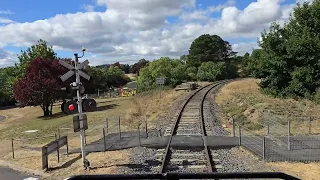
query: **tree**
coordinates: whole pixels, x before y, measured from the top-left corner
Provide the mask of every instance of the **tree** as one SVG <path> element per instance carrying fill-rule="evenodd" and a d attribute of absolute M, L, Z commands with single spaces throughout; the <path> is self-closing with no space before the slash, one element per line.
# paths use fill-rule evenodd
<path fill-rule="evenodd" d="M 268 32 L 266 31 L 262 32 L 262 41 L 258 42 L 262 50 L 262 57 L 260 61 L 255 60 L 257 63 L 254 73 L 256 77 L 262 78 L 260 85 L 264 92 L 277 96 L 304 97 L 310 98 L 313 95 L 320 84 L 320 65 L 318 60 L 320 59 L 320 34 L 318 30 L 320 29 L 319 19 L 320 5 L 320 0 L 315 0 L 311 3 L 298 4 L 294 9 L 289 21 L 283 26 L 281 26 L 277 23 L 272 23 Z"/>
<path fill-rule="evenodd" d="M 188 58 L 188 56 L 186 55 L 182 55 L 180 58 L 180 60 L 184 62 L 186 65 Z"/>
<path fill-rule="evenodd" d="M 137 63 L 136 63 L 131 66 L 130 72 L 136 74 L 140 75 L 139 74 L 140 69 L 141 69 L 146 66 L 146 65 L 150 62 L 144 59 L 139 60 Z"/>
<path fill-rule="evenodd" d="M 10 106 L 15 104 L 15 101 L 13 93 L 13 86 L 16 81 L 16 78 L 18 73 L 17 68 L 13 67 L 8 67 L 0 69 L 0 106 Z"/>
<path fill-rule="evenodd" d="M 148 90 L 157 87 L 156 80 L 156 78 L 161 77 L 166 77 L 166 81 L 165 82 L 167 86 L 169 86 L 173 87 L 180 83 L 187 78 L 187 75 L 185 69 L 187 68 L 185 64 L 182 61 L 174 59 L 171 59 L 167 57 L 162 57 L 158 60 L 155 60 L 151 62 L 145 67 L 140 70 L 140 75 L 138 78 L 138 82 L 139 90 Z"/>
<path fill-rule="evenodd" d="M 237 53 L 232 51 L 231 44 L 230 46 L 229 42 L 225 41 L 220 37 L 218 35 L 214 35 L 204 34 L 195 39 L 192 43 L 189 50 L 189 54 L 187 57 L 187 62 L 189 66 L 196 66 L 196 67 L 200 66 L 202 62 L 206 62 L 211 61 L 215 62 L 220 61 L 227 61 L 229 60 L 227 59 L 232 57 Z"/>
<path fill-rule="evenodd" d="M 111 87 L 118 87 L 125 84 L 130 81 L 130 80 L 118 66 L 113 67 L 113 66 L 108 67 L 110 68 L 106 68 L 90 67 L 86 68 L 87 73 L 91 76 L 91 78 L 89 82 L 84 84 L 85 86 L 85 92 L 88 93 L 96 93 L 97 89 L 103 90 L 102 89 L 106 90 L 110 88 Z"/>
<path fill-rule="evenodd" d="M 51 60 L 56 59 L 56 53 L 53 51 L 52 46 L 48 46 L 47 42 L 41 39 L 40 39 L 36 45 L 33 45 L 30 47 L 25 51 L 22 51 L 21 49 L 21 55 L 18 56 L 19 62 L 19 64 L 16 64 L 16 66 L 19 70 L 19 77 L 23 77 L 26 71 L 27 66 L 28 67 L 32 60 L 36 59 L 37 58 L 47 59 Z"/>
<path fill-rule="evenodd" d="M 198 69 L 197 76 L 198 80 L 203 81 L 211 81 L 220 80 L 224 78 L 224 74 L 226 70 L 225 67 L 225 62 L 215 62 L 217 63 L 211 62 L 205 62 L 201 64 L 201 65 Z"/>
<path fill-rule="evenodd" d="M 52 106 L 55 101 L 60 98 L 60 90 L 64 83 L 60 80 L 59 76 L 63 75 L 67 71 L 64 67 L 59 64 L 57 60 L 45 59 L 39 57 L 33 60 L 32 60 L 30 64 L 27 68 L 26 75 L 25 77 L 21 78 L 15 83 L 14 88 L 14 96 L 22 105 L 27 106 L 36 106 L 40 105 L 43 111 L 44 116 L 52 115 Z"/>

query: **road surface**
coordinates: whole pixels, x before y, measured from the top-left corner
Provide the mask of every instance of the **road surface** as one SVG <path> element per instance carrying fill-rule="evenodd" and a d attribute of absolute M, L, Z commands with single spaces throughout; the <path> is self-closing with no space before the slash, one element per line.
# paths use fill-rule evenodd
<path fill-rule="evenodd" d="M 0 179 L 3 180 L 36 180 L 40 179 L 38 178 L 37 177 L 25 174 L 22 173 L 6 167 L 1 167 L 0 165 Z"/>

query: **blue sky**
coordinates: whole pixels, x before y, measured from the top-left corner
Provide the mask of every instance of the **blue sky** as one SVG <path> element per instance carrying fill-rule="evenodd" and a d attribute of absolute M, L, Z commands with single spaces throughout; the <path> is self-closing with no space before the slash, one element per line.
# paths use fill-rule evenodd
<path fill-rule="evenodd" d="M 86 56 L 93 65 L 118 61 L 131 63 L 141 58 L 155 59 L 162 56 L 179 57 L 187 52 L 192 40 L 204 33 L 216 34 L 233 44 L 234 50 L 242 54 L 257 47 L 256 43 L 261 31 L 269 26 L 272 21 L 284 22 L 297 1 L 293 0 L 194 0 L 156 0 L 150 1 L 144 0 L 140 1 L 124 0 L 60 0 L 50 1 L 30 0 L 22 2 L 21 0 L 11 0 L 7 1 L 0 1 L 0 67 L 10 66 L 17 61 L 16 55 L 41 38 L 45 40 L 54 47 L 60 57 L 73 57 L 74 52 L 81 51 L 80 47 L 85 46 L 88 50 Z"/>

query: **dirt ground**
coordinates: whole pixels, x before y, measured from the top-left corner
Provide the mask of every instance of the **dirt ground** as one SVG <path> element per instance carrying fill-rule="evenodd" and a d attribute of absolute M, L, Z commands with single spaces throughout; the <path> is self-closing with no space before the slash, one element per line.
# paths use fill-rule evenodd
<path fill-rule="evenodd" d="M 257 83 L 260 81 L 256 79 L 245 79 L 243 80 L 239 80 L 228 84 L 221 88 L 215 98 L 215 101 L 218 105 L 218 114 L 224 125 L 230 130 L 231 124 L 230 117 L 233 116 L 235 120 L 240 119 L 245 120 L 253 129 L 261 121 L 261 112 L 264 110 L 270 110 L 281 111 L 280 116 L 286 117 L 299 116 L 305 116 L 320 117 L 320 106 L 308 100 L 299 100 L 274 98 L 261 93 Z M 270 166 L 283 172 L 308 180 L 312 180 L 319 179 L 320 175 L 320 163 L 292 163 L 283 162 L 279 163 L 266 163 Z M 301 134 L 306 134 L 308 131 L 308 121 L 295 121 L 293 120 L 291 128 L 292 133 Z M 312 122 L 312 134 L 320 134 L 320 128 L 318 128 L 318 121 L 317 119 Z"/>
<path fill-rule="evenodd" d="M 42 113 L 41 107 L 10 108 L 10 109 L 0 110 L 0 114 L 9 117 L 5 120 L 0 122 L 0 159 L 4 160 L 14 165 L 29 169 L 41 171 L 41 154 L 40 147 L 55 139 L 54 135 L 58 133 L 58 128 L 72 127 L 72 115 L 65 115 L 60 112 L 60 104 L 56 104 L 53 108 L 53 116 L 48 118 L 41 117 Z M 126 131 L 136 127 L 146 114 L 149 120 L 150 125 L 154 119 L 168 109 L 171 103 L 175 101 L 180 96 L 188 93 L 184 91 L 175 91 L 170 89 L 162 91 L 161 100 L 159 91 L 152 91 L 139 94 L 133 97 L 123 97 L 104 99 L 96 99 L 98 108 L 97 111 L 87 113 L 88 118 L 87 143 L 100 139 L 102 136 L 102 129 L 105 124 L 105 118 L 108 118 L 109 126 L 110 130 L 114 129 L 114 121 L 119 115 L 121 118 L 121 127 L 122 131 Z M 51 170 L 45 173 L 43 177 L 46 179 L 55 179 L 58 177 L 66 177 L 72 174 L 95 173 L 117 173 L 117 166 L 129 164 L 127 149 L 121 151 L 111 151 L 99 153 L 90 153 L 87 157 L 90 161 L 93 170 L 89 172 L 84 172 L 82 166 L 81 159 L 77 154 L 67 155 L 63 153 L 60 154 L 60 163 L 57 163 L 57 155 L 53 154 L 49 155 L 49 166 Z M 72 129 L 60 130 L 61 137 L 68 132 L 69 150 L 80 145 L 78 133 L 73 133 Z M 12 157 L 11 138 L 23 140 L 23 141 L 14 140 L 14 160 Z M 28 130 L 39 130 L 36 132 L 30 133 L 24 132 Z M 27 138 L 36 138 L 31 140 L 24 140 Z"/>

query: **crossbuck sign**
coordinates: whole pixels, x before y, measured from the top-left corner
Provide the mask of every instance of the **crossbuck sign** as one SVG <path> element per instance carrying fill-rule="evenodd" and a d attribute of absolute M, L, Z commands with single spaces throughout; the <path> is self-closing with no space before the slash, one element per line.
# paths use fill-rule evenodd
<path fill-rule="evenodd" d="M 59 60 L 59 64 L 60 64 L 65 67 L 69 69 L 70 70 L 59 78 L 64 82 L 74 75 L 75 75 L 76 71 L 75 73 L 76 67 L 73 66 L 65 62 L 66 61 Z M 82 71 L 80 70 L 82 69 L 88 65 L 89 64 L 88 60 L 87 60 L 83 62 L 78 66 L 77 67 L 78 72 L 80 76 L 88 80 L 90 80 L 90 76 Z"/>
<path fill-rule="evenodd" d="M 82 71 L 80 70 L 86 67 L 89 63 L 87 59 L 85 62 L 79 63 L 78 58 L 82 58 L 78 56 L 77 52 L 75 55 L 75 66 L 73 66 L 69 64 L 64 61 L 59 60 L 59 63 L 63 66 L 69 69 L 70 70 L 59 78 L 64 82 L 73 76 L 74 75 L 76 75 L 76 82 L 73 82 L 72 85 L 77 91 L 77 100 L 79 116 L 77 118 L 81 120 L 79 123 L 80 134 L 81 146 L 82 160 L 85 167 L 87 161 L 85 158 L 84 139 L 84 128 L 88 128 L 87 127 L 83 120 L 85 118 L 82 118 L 87 116 L 82 113 L 82 98 L 80 94 L 82 92 L 80 92 L 82 85 L 80 81 L 80 76 L 88 80 L 90 80 L 90 76 Z M 84 53 L 83 49 L 83 53 L 82 57 L 83 57 Z"/>

